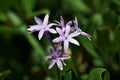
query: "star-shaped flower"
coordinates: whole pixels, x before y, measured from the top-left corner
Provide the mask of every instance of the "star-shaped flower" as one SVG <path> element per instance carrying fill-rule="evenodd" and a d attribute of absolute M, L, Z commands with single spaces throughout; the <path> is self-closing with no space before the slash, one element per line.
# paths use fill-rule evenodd
<path fill-rule="evenodd" d="M 78 41 L 73 38 L 74 37 L 78 36 L 79 34 L 79 33 L 75 31 L 76 32 L 70 33 L 70 26 L 68 25 L 67 24 L 66 29 L 64 33 L 60 28 L 56 28 L 57 31 L 60 36 L 54 39 L 53 38 L 53 42 L 62 42 L 64 45 L 64 52 L 66 53 L 67 50 L 69 45 L 69 42 L 79 46 L 79 45 Z"/>
<path fill-rule="evenodd" d="M 41 39 L 44 33 L 48 33 L 49 32 L 54 34 L 57 33 L 54 29 L 50 28 L 54 25 L 57 25 L 54 23 L 50 23 L 48 24 L 49 19 L 49 15 L 47 13 L 44 18 L 43 23 L 42 20 L 40 18 L 36 17 L 34 17 L 35 21 L 36 21 L 37 25 L 31 25 L 30 28 L 27 29 L 31 32 L 39 31 L 38 35 L 39 41 Z"/>
<path fill-rule="evenodd" d="M 51 69 L 55 65 L 55 62 L 60 70 L 63 70 L 63 64 L 66 65 L 64 62 L 65 59 L 69 59 L 69 58 L 72 58 L 70 56 L 67 55 L 63 55 L 61 53 L 62 52 L 62 47 L 59 47 L 57 50 L 54 50 L 52 49 L 50 51 L 51 52 L 51 55 L 50 56 L 47 56 L 45 57 L 45 60 L 49 60 L 51 61 L 49 65 L 49 69 Z M 63 63 L 63 64 L 62 63 Z"/>
<path fill-rule="evenodd" d="M 81 35 L 85 36 L 90 40 L 91 40 L 91 36 L 85 32 L 82 31 L 78 26 L 78 22 L 76 16 L 74 22 L 73 20 L 74 24 L 74 30 L 75 30 Z"/>

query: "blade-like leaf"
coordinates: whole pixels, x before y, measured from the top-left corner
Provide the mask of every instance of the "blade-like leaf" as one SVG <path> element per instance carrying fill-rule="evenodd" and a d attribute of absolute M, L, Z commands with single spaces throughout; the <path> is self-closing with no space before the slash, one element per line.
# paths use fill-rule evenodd
<path fill-rule="evenodd" d="M 68 72 L 64 75 L 64 80 L 72 80 L 72 72 L 70 71 Z"/>
<path fill-rule="evenodd" d="M 94 45 L 88 40 L 86 39 L 88 38 L 83 37 L 79 37 L 79 41 L 80 40 L 82 44 L 85 48 L 90 54 L 91 55 L 96 58 L 100 58 L 100 57 L 97 53 L 94 48 Z"/>
<path fill-rule="evenodd" d="M 36 0 L 22 0 L 22 3 L 23 7 L 28 14 L 32 12 L 32 10 L 35 6 Z"/>
<path fill-rule="evenodd" d="M 7 75 L 11 73 L 11 71 L 9 70 L 7 70 L 0 73 L 0 80 L 4 80 L 7 76 Z"/>
<path fill-rule="evenodd" d="M 97 68 L 93 70 L 89 73 L 88 78 L 88 80 L 103 80 L 102 74 L 104 74 L 104 80 L 109 80 L 109 73 L 106 69 L 102 68 Z M 104 73 L 105 71 L 105 75 Z"/>
<path fill-rule="evenodd" d="M 63 2 L 65 6 L 70 7 L 70 9 L 74 10 L 75 11 L 80 11 L 86 13 L 87 13 L 91 10 L 90 9 L 82 0 L 64 0 Z"/>

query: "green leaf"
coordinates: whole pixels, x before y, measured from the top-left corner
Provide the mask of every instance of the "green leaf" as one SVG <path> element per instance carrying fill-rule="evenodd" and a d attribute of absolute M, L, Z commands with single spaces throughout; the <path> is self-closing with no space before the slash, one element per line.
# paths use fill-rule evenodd
<path fill-rule="evenodd" d="M 18 30 L 16 29 L 11 29 L 11 26 L 5 25 L 0 25 L 0 35 L 9 36 L 13 36 L 19 34 L 20 34 Z"/>
<path fill-rule="evenodd" d="M 36 0 L 22 0 L 22 3 L 23 7 L 28 14 L 31 13 L 32 13 L 32 11 L 35 6 Z"/>
<path fill-rule="evenodd" d="M 104 80 L 109 80 L 109 73 L 106 69 L 102 68 L 97 68 L 95 69 L 94 69 L 90 72 L 88 76 L 88 80 L 103 80 L 103 77 L 104 77 Z M 103 74 L 104 76 L 102 77 Z"/>
<path fill-rule="evenodd" d="M 5 16 L 7 15 L 3 14 L 5 13 L 0 10 L 0 21 L 5 21 L 7 17 Z"/>
<path fill-rule="evenodd" d="M 41 10 L 32 12 L 30 16 L 32 17 L 37 16 L 41 14 L 49 14 L 50 13 L 49 9 L 43 9 Z"/>
<path fill-rule="evenodd" d="M 65 72 L 64 79 L 65 80 L 72 80 L 72 72 L 70 71 L 66 73 Z"/>
<path fill-rule="evenodd" d="M 78 12 L 79 11 L 86 13 L 87 13 L 91 10 L 90 9 L 82 0 L 64 0 L 64 5 L 73 10 Z"/>
<path fill-rule="evenodd" d="M 87 38 L 83 37 L 79 37 L 79 41 L 80 40 L 82 44 L 85 48 L 90 54 L 91 55 L 96 58 L 100 58 L 100 57 L 97 53 L 94 48 L 94 46 L 91 42 L 91 40 L 90 42 Z"/>
<path fill-rule="evenodd" d="M 118 0 L 112 0 L 110 1 L 119 6 L 120 6 L 120 1 Z"/>
<path fill-rule="evenodd" d="M 110 75 L 108 71 L 105 71 L 104 80 L 110 80 Z"/>
<path fill-rule="evenodd" d="M 5 11 L 9 10 L 12 6 L 13 5 L 15 0 L 0 0 L 0 10 Z"/>
<path fill-rule="evenodd" d="M 103 24 L 103 19 L 102 14 L 98 13 L 95 13 L 92 18 L 92 22 L 98 26 L 102 26 Z"/>
<path fill-rule="evenodd" d="M 71 70 L 66 71 L 68 72 L 64 72 L 62 79 L 63 80 L 78 80 L 79 76 L 78 78 L 78 74 L 76 74 L 76 71 L 75 71 L 71 69 Z"/>
<path fill-rule="evenodd" d="M 97 39 L 96 44 L 97 42 L 97 47 L 100 51 L 105 53 L 105 55 L 109 54 L 109 52 L 110 54 L 113 48 L 112 47 L 112 42 L 111 44 L 112 40 L 112 36 L 113 38 L 111 30 L 109 27 L 104 28 L 106 27 L 102 28 L 101 26 L 101 28 L 99 27 L 96 33 L 97 33 Z M 109 48 L 108 46 L 109 44 Z"/>
<path fill-rule="evenodd" d="M 7 14 L 7 15 L 9 19 L 13 24 L 13 25 L 18 26 L 22 24 L 23 23 L 19 16 L 13 12 L 12 11 L 8 11 Z"/>
<path fill-rule="evenodd" d="M 113 51 L 115 53 L 120 50 L 120 44 L 119 46 L 120 42 L 120 36 L 119 38 L 120 34 L 120 25 L 118 25 L 118 27 L 116 29 L 114 38 L 113 45 L 114 48 Z"/>
<path fill-rule="evenodd" d="M 5 70 L 7 71 L 0 72 L 0 80 L 4 80 L 7 76 L 7 75 L 11 73 L 11 71 L 9 70 Z"/>

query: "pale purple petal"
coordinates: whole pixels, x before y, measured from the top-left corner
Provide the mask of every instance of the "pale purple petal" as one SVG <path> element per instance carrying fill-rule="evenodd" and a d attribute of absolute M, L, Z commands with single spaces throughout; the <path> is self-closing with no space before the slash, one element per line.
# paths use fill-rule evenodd
<path fill-rule="evenodd" d="M 80 28 L 76 28 L 77 33 L 78 32 L 82 32 L 82 31 Z"/>
<path fill-rule="evenodd" d="M 64 66 L 65 65 L 66 67 L 66 62 L 65 64 L 64 59 L 61 59 L 61 60 Z"/>
<path fill-rule="evenodd" d="M 55 23 L 51 23 L 46 26 L 49 28 L 53 26 L 53 25 L 57 25 Z"/>
<path fill-rule="evenodd" d="M 35 28 L 39 28 L 41 26 L 37 25 L 31 25 L 28 27 L 33 28 L 34 27 Z"/>
<path fill-rule="evenodd" d="M 62 63 L 60 59 L 57 59 L 57 65 L 60 70 L 64 70 L 63 69 Z"/>
<path fill-rule="evenodd" d="M 44 33 L 44 30 L 41 30 L 38 34 L 38 39 L 40 40 L 42 37 Z"/>
<path fill-rule="evenodd" d="M 58 33 L 58 34 L 62 36 L 63 35 L 63 31 L 59 28 L 57 27 L 56 29 Z"/>
<path fill-rule="evenodd" d="M 60 27 L 60 22 L 55 20 L 53 21 L 56 22 Z"/>
<path fill-rule="evenodd" d="M 75 37 L 79 35 L 80 33 L 76 31 L 72 33 L 68 36 L 71 37 Z"/>
<path fill-rule="evenodd" d="M 69 44 L 68 40 L 65 40 L 64 43 L 64 52 L 66 53 L 68 49 Z"/>
<path fill-rule="evenodd" d="M 80 34 L 85 36 L 90 40 L 91 40 L 91 36 L 88 34 L 82 31 L 81 30 Z"/>
<path fill-rule="evenodd" d="M 90 40 L 91 40 L 91 36 L 88 34 L 85 36 Z"/>
<path fill-rule="evenodd" d="M 71 27 L 70 30 L 71 31 L 75 31 L 75 27 Z"/>
<path fill-rule="evenodd" d="M 30 25 L 29 27 L 32 29 L 38 29 L 36 30 L 40 29 L 41 26 L 39 25 Z"/>
<path fill-rule="evenodd" d="M 64 55 L 60 58 L 64 60 L 64 59 L 68 59 L 72 57 L 71 56 L 65 55 Z"/>
<path fill-rule="evenodd" d="M 72 23 L 72 21 L 68 21 L 70 22 L 67 22 L 66 26 L 69 25 L 73 24 Z"/>
<path fill-rule="evenodd" d="M 47 56 L 43 59 L 47 60 L 51 60 L 52 58 L 51 54 L 50 56 Z"/>
<path fill-rule="evenodd" d="M 58 38 L 53 39 L 53 42 L 61 42 L 62 40 L 62 38 L 60 37 L 56 37 Z"/>
<path fill-rule="evenodd" d="M 51 33 L 56 34 L 57 32 L 53 29 L 52 29 L 47 30 Z"/>
<path fill-rule="evenodd" d="M 74 24 L 75 28 L 78 29 L 78 24 L 77 17 L 75 17 Z"/>
<path fill-rule="evenodd" d="M 69 34 L 70 32 L 70 26 L 68 25 L 66 27 L 65 34 L 66 38 Z"/>
<path fill-rule="evenodd" d="M 70 40 L 68 41 L 74 44 L 79 46 L 80 45 L 78 41 L 72 38 L 67 39 Z"/>
<path fill-rule="evenodd" d="M 54 65 L 56 62 L 56 60 L 52 60 L 49 65 L 49 69 L 51 69 Z"/>
<path fill-rule="evenodd" d="M 42 24 L 42 20 L 40 18 L 36 17 L 34 17 L 35 20 L 37 24 L 43 25 Z"/>
<path fill-rule="evenodd" d="M 43 26 L 47 26 L 49 18 L 49 16 L 50 15 L 46 14 L 43 21 Z"/>
<path fill-rule="evenodd" d="M 61 27 L 64 27 L 64 20 L 62 16 L 60 16 L 61 20 L 60 23 L 61 21 Z"/>
<path fill-rule="evenodd" d="M 77 17 L 75 15 L 75 23 L 78 24 Z"/>
<path fill-rule="evenodd" d="M 27 30 L 32 32 L 39 31 L 40 30 L 40 26 L 38 25 L 31 25 L 30 28 L 27 29 Z"/>

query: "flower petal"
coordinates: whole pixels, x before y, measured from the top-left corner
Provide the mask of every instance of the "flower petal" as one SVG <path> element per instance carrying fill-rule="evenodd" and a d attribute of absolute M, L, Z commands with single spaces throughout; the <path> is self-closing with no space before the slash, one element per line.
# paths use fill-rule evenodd
<path fill-rule="evenodd" d="M 75 37 L 79 35 L 80 33 L 76 31 L 72 33 L 68 36 L 71 37 Z"/>
<path fill-rule="evenodd" d="M 76 29 L 78 29 L 78 23 L 77 18 L 76 16 L 74 22 L 73 20 L 75 28 Z"/>
<path fill-rule="evenodd" d="M 38 39 L 40 40 L 42 38 L 44 31 L 45 30 L 41 30 L 38 34 Z"/>
<path fill-rule="evenodd" d="M 88 34 L 82 31 L 81 30 L 80 34 L 85 36 L 90 40 L 91 40 L 91 36 Z"/>
<path fill-rule="evenodd" d="M 42 24 L 42 20 L 40 18 L 36 17 L 34 17 L 35 20 L 37 24 L 43 25 Z"/>
<path fill-rule="evenodd" d="M 44 57 L 45 60 L 49 60 L 53 57 L 51 55 L 49 56 Z"/>
<path fill-rule="evenodd" d="M 64 66 L 65 65 L 66 67 L 66 62 L 65 64 L 64 59 L 61 59 L 61 60 Z"/>
<path fill-rule="evenodd" d="M 58 34 L 62 36 L 63 35 L 63 31 L 59 28 L 57 27 L 56 29 L 58 33 Z"/>
<path fill-rule="evenodd" d="M 47 25 L 47 28 L 49 28 L 53 26 L 54 25 L 58 25 L 54 23 L 51 23 Z"/>
<path fill-rule="evenodd" d="M 60 70 L 64 70 L 63 69 L 62 63 L 60 59 L 57 59 L 57 65 Z"/>
<path fill-rule="evenodd" d="M 61 42 L 62 40 L 62 38 L 60 37 L 56 37 L 58 38 L 53 39 L 53 42 Z"/>
<path fill-rule="evenodd" d="M 75 27 L 71 27 L 70 30 L 70 31 L 74 32 L 72 31 L 75 31 Z"/>
<path fill-rule="evenodd" d="M 49 69 L 51 69 L 54 65 L 56 62 L 56 60 L 52 60 L 49 65 Z"/>
<path fill-rule="evenodd" d="M 65 32 L 65 36 L 68 36 L 70 32 L 70 26 L 68 25 L 67 24 Z"/>
<path fill-rule="evenodd" d="M 68 49 L 69 44 L 68 40 L 65 40 L 64 43 L 64 52 L 66 53 Z"/>
<path fill-rule="evenodd" d="M 60 19 L 61 27 L 64 27 L 64 20 L 62 16 L 60 16 L 61 21 Z"/>
<path fill-rule="evenodd" d="M 74 22 L 77 24 L 78 24 L 78 21 L 76 15 L 75 18 Z"/>
<path fill-rule="evenodd" d="M 67 27 L 67 25 L 71 25 L 72 23 L 72 21 L 68 21 L 66 25 Z"/>
<path fill-rule="evenodd" d="M 52 29 L 47 30 L 51 33 L 56 34 L 57 32 L 53 29 Z"/>
<path fill-rule="evenodd" d="M 55 20 L 53 21 L 56 22 L 58 26 L 60 26 L 60 22 Z"/>
<path fill-rule="evenodd" d="M 71 56 L 65 55 L 64 55 L 60 58 L 64 60 L 64 59 L 68 59 L 72 57 Z"/>
<path fill-rule="evenodd" d="M 49 18 L 49 16 L 50 15 L 46 14 L 43 21 L 43 26 L 47 26 Z"/>
<path fill-rule="evenodd" d="M 72 38 L 67 39 L 70 40 L 68 41 L 74 44 L 79 46 L 80 45 L 78 41 Z"/>
<path fill-rule="evenodd" d="M 32 25 L 28 27 L 31 27 L 26 30 L 33 32 L 38 31 L 40 30 L 40 26 L 38 25 Z"/>

